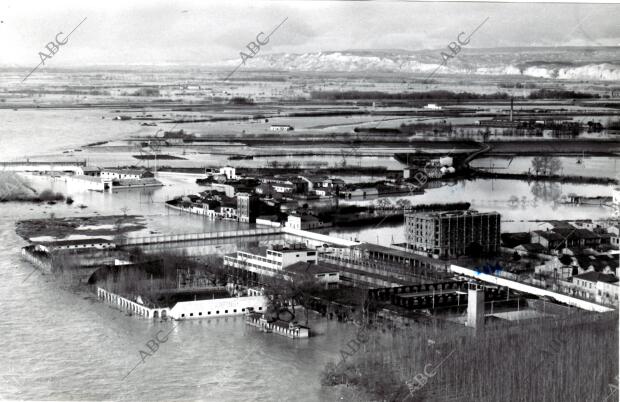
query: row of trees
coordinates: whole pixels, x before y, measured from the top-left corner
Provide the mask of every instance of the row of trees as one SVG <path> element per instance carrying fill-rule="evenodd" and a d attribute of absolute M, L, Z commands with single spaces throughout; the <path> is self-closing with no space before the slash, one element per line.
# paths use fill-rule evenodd
<path fill-rule="evenodd" d="M 437 90 L 417 92 L 408 92 L 390 93 L 378 91 L 358 91 L 353 90 L 349 91 L 312 91 L 310 96 L 314 99 L 341 100 L 370 99 L 412 100 L 426 100 L 430 101 L 435 100 L 485 100 L 508 99 L 509 95 L 505 93 L 482 94 L 467 92 L 456 92 L 444 90 Z"/>

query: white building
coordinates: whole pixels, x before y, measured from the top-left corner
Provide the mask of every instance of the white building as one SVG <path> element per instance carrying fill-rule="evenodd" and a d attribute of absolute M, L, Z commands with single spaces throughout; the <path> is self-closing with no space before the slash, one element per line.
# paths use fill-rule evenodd
<path fill-rule="evenodd" d="M 453 158 L 448 156 L 443 156 L 445 157 L 440 157 L 439 160 L 440 165 L 448 167 L 451 167 L 453 164 Z"/>
<path fill-rule="evenodd" d="M 102 238 L 92 238 L 88 239 L 63 240 L 38 244 L 35 246 L 35 250 L 49 253 L 50 251 L 68 250 L 93 249 L 111 249 L 116 247 L 115 243 L 109 240 Z"/>
<path fill-rule="evenodd" d="M 199 300 L 179 301 L 170 306 L 148 307 L 142 303 L 142 298 L 138 296 L 133 300 L 121 296 L 108 291 L 102 288 L 97 288 L 98 299 L 113 305 L 122 310 L 129 311 L 138 316 L 142 316 L 150 318 L 165 318 L 169 317 L 178 320 L 209 318 L 227 316 L 244 315 L 251 312 L 263 312 L 267 309 L 268 301 L 266 297 L 260 292 L 248 289 L 248 296 L 243 296 L 211 298 L 207 298 Z"/>
<path fill-rule="evenodd" d="M 311 215 L 288 215 L 287 222 L 285 223 L 285 227 L 302 230 L 312 229 L 324 227 L 326 225 L 316 217 Z"/>
<path fill-rule="evenodd" d="M 138 180 L 146 178 L 154 178 L 154 174 L 147 170 L 127 169 L 103 169 L 101 172 L 102 179 L 113 179 L 134 180 Z"/>
<path fill-rule="evenodd" d="M 609 305 L 613 305 L 618 307 L 619 303 L 619 282 L 612 283 L 604 282 L 596 282 L 596 294 L 595 299 L 597 303 Z"/>
<path fill-rule="evenodd" d="M 237 178 L 236 173 L 236 169 L 230 166 L 220 167 L 219 173 L 223 175 L 229 180 L 233 180 Z"/>
<path fill-rule="evenodd" d="M 293 131 L 294 129 L 292 126 L 288 125 L 271 125 L 270 130 L 271 131 L 281 132 L 284 131 Z"/>
<path fill-rule="evenodd" d="M 205 318 L 222 316 L 241 315 L 251 311 L 262 312 L 266 310 L 267 306 L 267 298 L 263 296 L 244 296 L 240 297 L 235 297 L 179 302 L 174 305 L 170 310 L 169 315 L 177 320 Z"/>
<path fill-rule="evenodd" d="M 599 297 L 598 293 L 598 289 L 610 291 L 614 289 L 614 288 L 609 289 L 608 285 L 617 283 L 617 280 L 615 276 L 610 274 L 605 274 L 593 271 L 589 271 L 587 272 L 573 277 L 572 280 L 574 290 L 577 296 L 589 300 L 595 300 Z M 616 294 L 617 296 L 617 287 L 615 289 Z M 598 285 L 602 282 L 606 284 Z"/>
<path fill-rule="evenodd" d="M 425 106 L 424 105 L 424 109 L 431 110 L 441 110 L 442 108 L 443 107 L 436 105 L 438 104 L 430 103 Z"/>
<path fill-rule="evenodd" d="M 75 171 L 76 176 L 77 175 L 90 176 L 97 177 L 95 176 L 100 176 L 101 172 L 100 168 L 91 166 L 79 166 Z"/>
<path fill-rule="evenodd" d="M 235 256 L 224 256 L 224 266 L 250 271 L 260 275 L 273 276 L 284 274 L 282 269 L 298 262 L 306 262 L 317 263 L 317 251 L 307 248 L 303 243 L 285 246 L 281 245 L 274 245 L 270 248 L 266 250 L 266 256 L 253 254 L 241 251 L 237 251 Z"/>

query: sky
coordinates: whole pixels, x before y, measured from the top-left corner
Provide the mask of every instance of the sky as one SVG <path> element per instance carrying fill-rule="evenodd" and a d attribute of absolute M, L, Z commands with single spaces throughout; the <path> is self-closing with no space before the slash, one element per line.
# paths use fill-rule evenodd
<path fill-rule="evenodd" d="M 428 2 L 238 1 L 216 1 L 110 0 L 93 2 L 68 0 L 3 0 L 0 5 L 0 66 L 33 66 L 42 61 L 38 52 L 46 52 L 45 47 L 61 31 L 60 40 L 86 18 L 46 64 L 51 66 L 207 64 L 222 60 L 239 60 L 239 56 L 261 31 L 267 34 L 286 19 L 260 51 L 266 53 L 300 53 L 362 49 L 397 49 L 414 50 L 443 48 L 457 37 L 460 32 L 470 33 L 488 17 L 487 21 L 472 37 L 469 47 L 474 48 L 517 46 L 620 46 L 620 4 L 599 4 Z"/>

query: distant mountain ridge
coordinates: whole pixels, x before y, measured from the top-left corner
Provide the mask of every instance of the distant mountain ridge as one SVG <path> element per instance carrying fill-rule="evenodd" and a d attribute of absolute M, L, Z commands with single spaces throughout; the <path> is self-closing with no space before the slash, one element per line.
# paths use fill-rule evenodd
<path fill-rule="evenodd" d="M 601 80 L 620 80 L 620 47 L 538 47 L 516 48 L 472 48 L 464 47 L 456 57 L 449 58 L 446 64 L 436 72 L 440 74 L 520 75 L 556 79 Z M 351 50 L 318 52 L 298 54 L 294 53 L 284 53 L 257 55 L 246 63 L 245 68 L 287 71 L 360 72 L 432 73 L 442 62 L 442 52 L 452 55 L 447 47 L 443 49 L 409 51 L 396 49 L 384 50 Z M 238 58 L 214 65 L 238 65 Z"/>

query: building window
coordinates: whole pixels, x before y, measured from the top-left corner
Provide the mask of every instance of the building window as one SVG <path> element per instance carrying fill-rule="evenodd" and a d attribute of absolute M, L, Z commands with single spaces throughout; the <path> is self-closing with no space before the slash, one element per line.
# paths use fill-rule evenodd
<path fill-rule="evenodd" d="M 228 310 L 225 310 L 225 314 L 229 313 L 228 312 Z"/>
<path fill-rule="evenodd" d="M 199 316 L 202 316 L 202 312 L 199 312 Z"/>
<path fill-rule="evenodd" d="M 190 313 L 190 316 L 193 316 L 193 313 Z"/>
<path fill-rule="evenodd" d="M 219 314 L 219 310 L 215 312 L 217 313 L 215 314 Z"/>
<path fill-rule="evenodd" d="M 181 314 L 181 317 L 185 317 L 185 314 Z"/>
<path fill-rule="evenodd" d="M 242 312 L 245 312 L 245 308 L 242 308 Z"/>
<path fill-rule="evenodd" d="M 210 315 L 211 315 L 211 312 L 209 310 L 207 314 Z"/>
<path fill-rule="evenodd" d="M 237 309 L 234 309 L 233 312 L 236 313 L 237 311 Z"/>
<path fill-rule="evenodd" d="M 262 307 L 258 307 L 258 310 L 262 310 Z"/>

